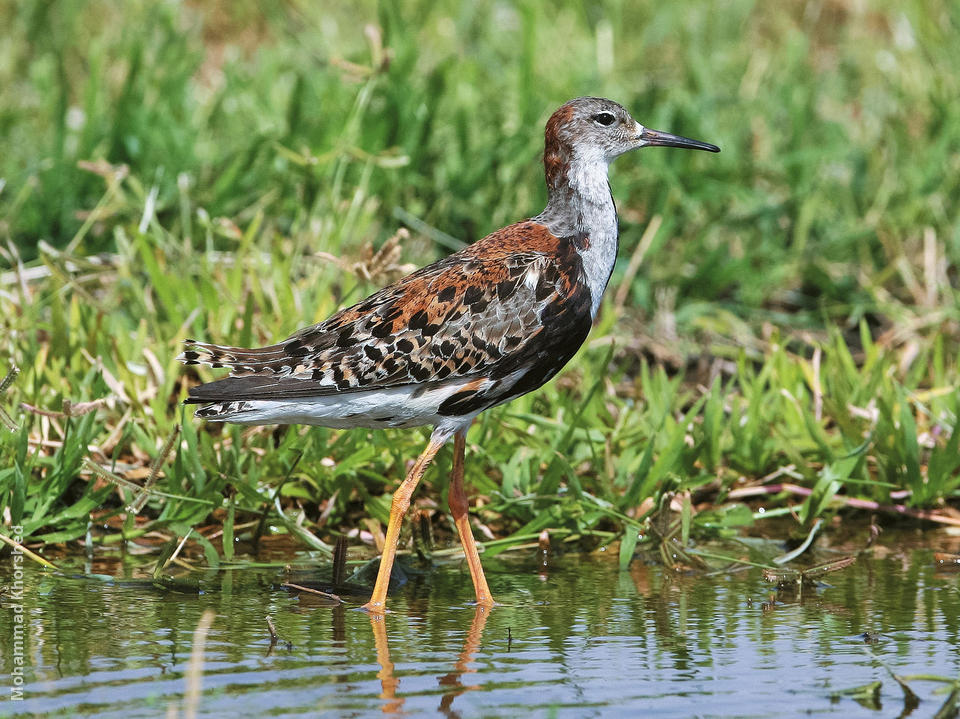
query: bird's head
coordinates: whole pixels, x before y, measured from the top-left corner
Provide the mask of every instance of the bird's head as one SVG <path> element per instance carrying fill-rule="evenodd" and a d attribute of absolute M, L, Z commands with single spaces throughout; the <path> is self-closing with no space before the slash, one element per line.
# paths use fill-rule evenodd
<path fill-rule="evenodd" d="M 544 161 L 549 185 L 573 163 L 608 164 L 617 157 L 631 150 L 648 146 L 666 146 L 720 152 L 719 148 L 711 144 L 647 128 L 636 121 L 624 107 L 608 99 L 589 97 L 583 97 L 570 100 L 553 113 L 546 125 Z"/>

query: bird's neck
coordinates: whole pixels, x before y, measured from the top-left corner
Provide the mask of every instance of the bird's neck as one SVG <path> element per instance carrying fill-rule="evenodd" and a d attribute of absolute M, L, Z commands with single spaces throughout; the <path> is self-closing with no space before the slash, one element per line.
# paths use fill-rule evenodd
<path fill-rule="evenodd" d="M 567 153 L 551 153 L 548 148 L 544 158 L 548 189 L 548 202 L 544 211 L 534 219 L 544 225 L 557 237 L 577 237 L 585 278 L 592 296 L 592 313 L 595 317 L 615 262 L 618 248 L 618 218 L 608 179 L 608 161 L 603 156 L 591 157 L 571 156 Z"/>

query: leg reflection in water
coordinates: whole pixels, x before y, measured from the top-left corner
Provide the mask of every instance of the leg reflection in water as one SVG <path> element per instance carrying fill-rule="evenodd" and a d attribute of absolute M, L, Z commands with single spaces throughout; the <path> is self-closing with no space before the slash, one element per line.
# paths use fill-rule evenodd
<path fill-rule="evenodd" d="M 399 681 L 394 675 L 394 665 L 390 658 L 390 654 L 386 631 L 386 614 L 370 613 L 371 628 L 373 632 L 377 657 L 377 661 L 381 668 L 377 675 L 381 683 L 381 690 L 380 698 L 385 700 L 381 711 L 386 714 L 399 714 L 405 699 L 396 697 L 396 691 Z"/>
<path fill-rule="evenodd" d="M 441 712 L 448 716 L 456 716 L 451 709 L 452 704 L 456 697 L 465 692 L 479 687 L 479 685 L 463 685 L 462 675 L 477 671 L 470 667 L 474 653 L 481 647 L 483 630 L 492 608 L 478 605 L 475 609 L 473 618 L 462 649 L 452 671 L 438 678 L 439 684 L 449 689 L 443 695 L 439 708 Z M 370 618 L 377 657 L 377 661 L 381 668 L 377 675 L 381 683 L 381 691 L 380 698 L 384 700 L 382 712 L 386 714 L 401 713 L 404 697 L 397 697 L 399 679 L 394 676 L 394 665 L 391 660 L 386 630 L 386 614 L 371 614 Z"/>
<path fill-rule="evenodd" d="M 464 674 L 477 672 L 475 668 L 470 667 L 474 653 L 481 647 L 483 630 L 491 609 L 477 604 L 475 608 L 475 613 L 462 650 L 452 672 L 438 678 L 439 684 L 448 688 L 442 698 L 438 709 L 447 716 L 457 716 L 450 709 L 455 698 L 467 691 L 479 688 L 479 685 L 463 685 L 461 678 Z"/>

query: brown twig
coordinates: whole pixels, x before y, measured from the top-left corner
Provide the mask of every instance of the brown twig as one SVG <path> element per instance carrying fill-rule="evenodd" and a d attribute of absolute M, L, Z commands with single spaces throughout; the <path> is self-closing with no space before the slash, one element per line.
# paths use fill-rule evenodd
<path fill-rule="evenodd" d="M 334 587 L 342 587 L 345 578 L 347 551 L 347 541 L 345 536 L 339 536 L 336 541 L 333 559 L 333 581 Z"/>
<path fill-rule="evenodd" d="M 0 540 L 22 553 L 29 558 L 45 567 L 49 569 L 55 570 L 59 569 L 57 567 L 47 560 L 28 549 L 18 542 L 7 536 L 1 533 L 0 534 Z"/>
<path fill-rule="evenodd" d="M 151 465 L 149 474 L 140 492 L 131 502 L 127 507 L 127 511 L 137 515 L 143 508 L 150 496 L 150 493 L 157 480 L 161 466 L 163 465 L 173 446 L 179 434 L 180 428 L 179 424 L 175 424 L 172 431 Z"/>
<path fill-rule="evenodd" d="M 275 627 L 270 616 L 266 615 L 265 619 L 266 621 L 271 641 L 271 645 L 275 644 L 278 640 L 278 635 Z"/>
<path fill-rule="evenodd" d="M 835 496 L 834 499 L 849 507 L 853 508 L 901 515 L 947 525 L 960 526 L 960 519 L 952 517 L 929 510 L 909 508 L 902 504 L 884 505 L 874 501 L 851 497 Z M 757 496 L 764 496 L 776 494 L 783 492 L 806 497 L 812 494 L 814 490 L 789 483 L 782 483 L 763 486 L 746 487 L 734 489 L 727 495 L 729 499 L 738 499 Z"/>
<path fill-rule="evenodd" d="M 337 602 L 342 604 L 343 602 L 342 598 L 335 594 L 329 593 L 314 589 L 291 583 L 282 583 L 281 586 L 286 587 L 307 593 L 313 594 L 337 601 Z"/>

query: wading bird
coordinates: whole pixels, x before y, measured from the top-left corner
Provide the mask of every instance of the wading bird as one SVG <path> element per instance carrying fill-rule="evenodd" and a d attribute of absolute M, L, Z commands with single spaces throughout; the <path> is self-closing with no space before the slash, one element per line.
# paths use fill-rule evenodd
<path fill-rule="evenodd" d="M 584 97 L 568 101 L 552 115 L 546 125 L 544 158 L 549 203 L 540 215 L 499 230 L 456 253 L 419 270 L 350 307 L 269 347 L 246 349 L 187 340 L 181 362 L 230 368 L 229 377 L 191 388 L 186 402 L 203 404 L 195 414 L 208 420 L 246 424 L 304 424 L 340 428 L 400 428 L 433 425 L 430 441 L 393 496 L 385 544 L 373 593 L 365 609 L 383 613 L 401 523 L 414 489 L 439 449 L 452 437 L 455 453 L 448 501 L 470 569 L 478 605 L 493 606 L 467 515 L 468 501 L 463 485 L 465 440 L 468 427 L 480 412 L 532 391 L 551 379 L 574 355 L 588 335 L 618 254 L 618 219 L 608 180 L 609 162 L 631 150 L 652 145 L 719 151 L 717 146 L 642 127 L 621 105 L 606 99 Z"/>

